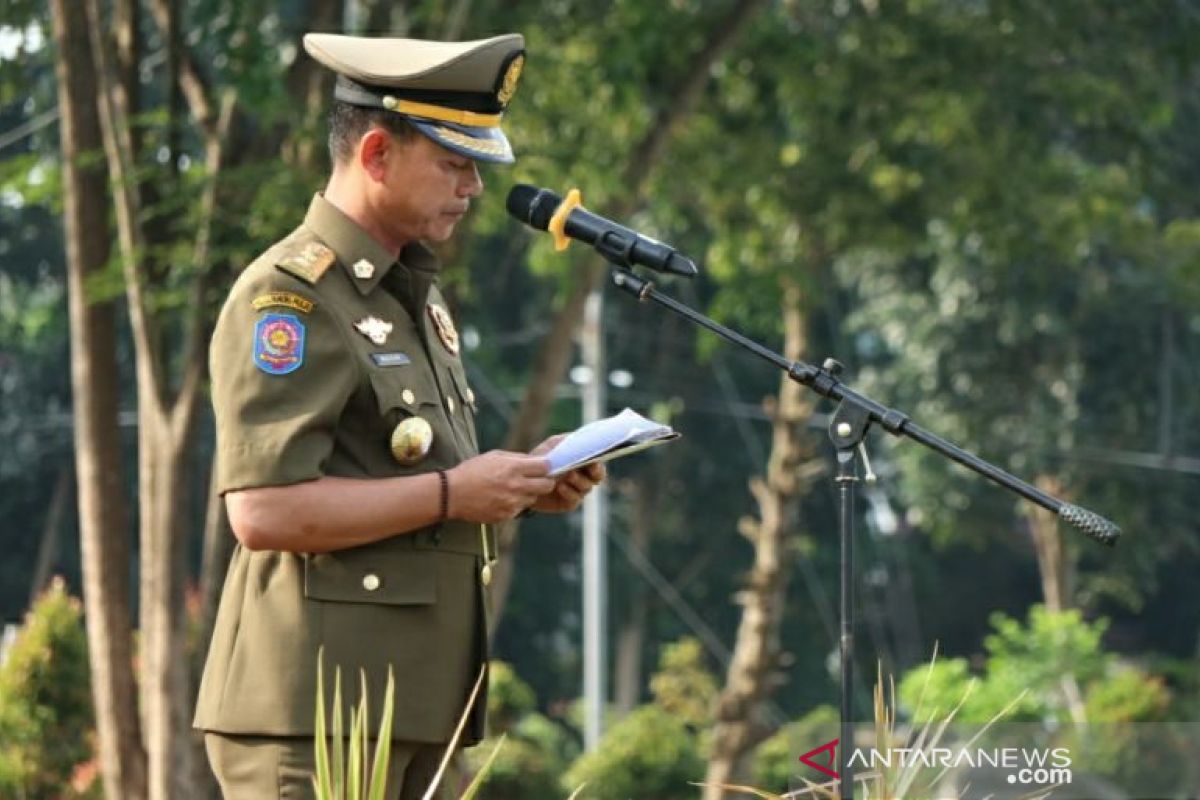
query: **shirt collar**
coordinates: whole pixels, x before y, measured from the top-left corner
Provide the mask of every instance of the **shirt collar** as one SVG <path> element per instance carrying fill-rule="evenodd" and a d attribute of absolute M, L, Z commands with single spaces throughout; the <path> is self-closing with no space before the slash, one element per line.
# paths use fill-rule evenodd
<path fill-rule="evenodd" d="M 353 283 L 362 295 L 367 295 L 375 288 L 396 262 L 392 255 L 352 219 L 318 193 L 314 197 L 303 222 L 322 242 L 332 249 Z M 407 256 L 410 246 L 406 247 L 403 255 Z"/>

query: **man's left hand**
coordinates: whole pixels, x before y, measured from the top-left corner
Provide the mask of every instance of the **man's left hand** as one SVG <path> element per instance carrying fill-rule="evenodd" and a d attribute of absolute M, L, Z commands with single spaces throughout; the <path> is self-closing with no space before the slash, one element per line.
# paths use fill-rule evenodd
<path fill-rule="evenodd" d="M 574 470 L 557 477 L 554 490 L 538 498 L 529 509 L 545 513 L 564 513 L 576 510 L 586 495 L 607 476 L 605 465 L 597 463 Z M 565 436 L 560 434 L 549 438 L 536 447 L 530 454 L 541 455 L 554 448 Z"/>

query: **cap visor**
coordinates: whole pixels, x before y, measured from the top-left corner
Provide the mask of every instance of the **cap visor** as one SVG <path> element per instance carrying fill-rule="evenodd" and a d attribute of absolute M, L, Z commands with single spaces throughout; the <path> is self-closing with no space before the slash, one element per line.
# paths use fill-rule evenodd
<path fill-rule="evenodd" d="M 429 138 L 448 149 L 476 160 L 495 163 L 513 163 L 515 159 L 508 139 L 499 127 L 472 127 L 408 117 L 408 121 L 419 131 Z"/>

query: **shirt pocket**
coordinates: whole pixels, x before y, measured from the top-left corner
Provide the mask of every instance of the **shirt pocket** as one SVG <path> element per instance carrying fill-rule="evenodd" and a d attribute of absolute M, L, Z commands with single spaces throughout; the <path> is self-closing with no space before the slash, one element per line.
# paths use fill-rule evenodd
<path fill-rule="evenodd" d="M 437 601 L 437 566 L 432 560 L 437 554 L 400 546 L 400 541 L 387 540 L 377 543 L 328 553 L 308 555 L 305 559 L 304 594 L 309 599 L 348 603 L 366 603 L 386 605 L 431 605 Z"/>
<path fill-rule="evenodd" d="M 426 417 L 432 424 L 439 402 L 438 392 L 430 370 L 421 361 L 394 368 L 372 368 L 369 373 L 369 380 L 381 415 L 387 422 L 396 423 L 406 417 L 419 414 Z"/>
<path fill-rule="evenodd" d="M 369 374 L 371 389 L 380 418 L 379 435 L 385 450 L 389 473 L 395 475 L 411 475 L 449 467 L 457 463 L 453 432 L 449 427 L 432 373 L 424 363 L 418 362 L 400 368 L 374 369 Z M 425 456 L 407 463 L 395 459 L 392 453 L 391 438 L 397 428 L 413 417 L 418 417 L 427 422 L 432 436 L 428 451 Z"/>

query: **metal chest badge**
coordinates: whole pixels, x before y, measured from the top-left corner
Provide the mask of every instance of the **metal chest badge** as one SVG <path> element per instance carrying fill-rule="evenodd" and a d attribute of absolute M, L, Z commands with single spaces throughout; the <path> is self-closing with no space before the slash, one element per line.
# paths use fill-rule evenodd
<path fill-rule="evenodd" d="M 283 375 L 293 372 L 303 364 L 306 327 L 296 316 L 289 314 L 268 313 L 259 320 L 255 328 L 253 358 L 255 366 L 262 372 L 272 375 Z"/>
<path fill-rule="evenodd" d="M 393 330 L 393 324 L 380 319 L 373 316 L 369 316 L 354 323 L 355 329 L 376 345 L 382 345 L 386 343 L 388 336 Z"/>
<path fill-rule="evenodd" d="M 397 425 L 391 436 L 390 445 L 391 451 L 396 461 L 403 465 L 409 465 L 416 464 L 427 455 L 432 445 L 433 439 L 432 427 L 423 417 L 414 416 L 405 419 Z"/>
<path fill-rule="evenodd" d="M 447 350 L 454 356 L 458 356 L 460 349 L 460 343 L 459 336 L 449 313 L 442 306 L 431 303 L 426 306 L 439 338 Z"/>

